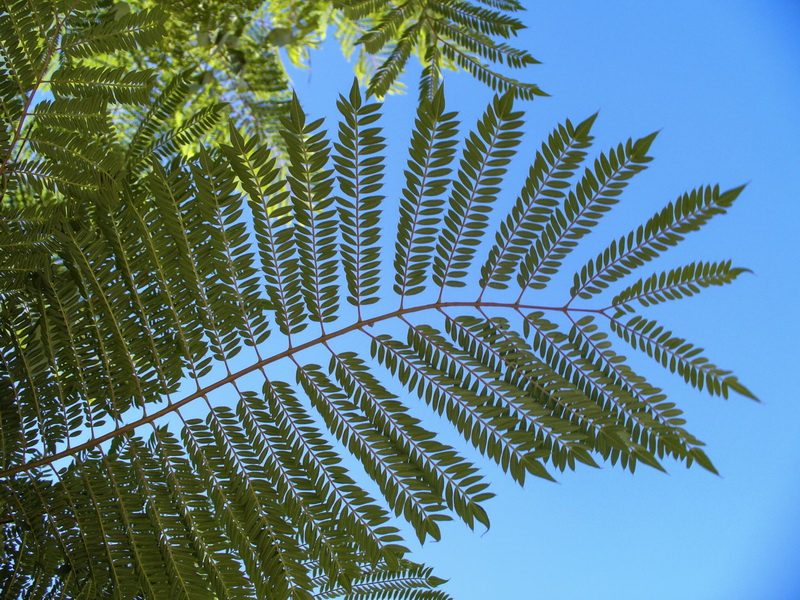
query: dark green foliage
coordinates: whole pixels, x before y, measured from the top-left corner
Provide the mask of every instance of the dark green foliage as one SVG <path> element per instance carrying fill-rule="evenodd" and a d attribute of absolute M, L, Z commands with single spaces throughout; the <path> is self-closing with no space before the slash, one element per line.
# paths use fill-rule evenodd
<path fill-rule="evenodd" d="M 730 261 L 723 262 L 700 262 L 692 263 L 686 266 L 654 274 L 638 281 L 623 290 L 613 298 L 613 305 L 619 312 L 624 310 L 629 311 L 633 310 L 627 305 L 635 301 L 645 307 L 663 302 L 693 295 L 699 293 L 702 289 L 713 285 L 720 286 L 730 283 L 747 269 L 733 268 Z"/>
<path fill-rule="evenodd" d="M 339 127 L 338 143 L 334 145 L 337 153 L 334 158 L 340 188 L 345 196 L 338 199 L 342 239 L 341 247 L 344 270 L 349 292 L 348 302 L 359 309 L 377 301 L 379 273 L 379 234 L 380 205 L 386 197 L 376 193 L 382 189 L 383 157 L 377 154 L 386 148 L 380 127 L 372 126 L 378 121 L 380 104 L 363 104 L 360 91 L 355 80 L 347 100 L 341 96 L 338 105 L 343 118 Z"/>
<path fill-rule="evenodd" d="M 564 190 L 569 188 L 569 180 L 580 165 L 593 138 L 589 134 L 596 115 L 575 126 L 568 120 L 554 130 L 538 152 L 518 198 L 496 235 L 496 240 L 482 269 L 480 285 L 505 290 L 512 273 L 530 245 L 531 241 L 536 239 L 554 208 L 560 204 L 565 196 Z"/>
<path fill-rule="evenodd" d="M 295 245 L 298 251 L 302 288 L 310 319 L 324 323 L 334 319 L 338 308 L 337 264 L 335 259 L 337 224 L 335 219 L 336 213 L 332 194 L 334 182 L 333 169 L 328 169 L 329 143 L 321 129 L 322 119 L 307 124 L 300 103 L 295 96 L 292 103 L 291 117 L 284 122 L 285 128 L 282 132 L 289 156 L 288 179 L 293 215 Z"/>
<path fill-rule="evenodd" d="M 687 233 L 697 230 L 715 215 L 723 214 L 741 192 L 743 187 L 738 188 L 721 193 L 718 186 L 713 188 L 709 186 L 683 195 L 674 204 L 670 204 L 635 231 L 615 241 L 594 260 L 586 264 L 575 276 L 571 295 L 586 299 L 606 288 L 612 283 L 629 274 L 634 269 L 652 260 L 667 249 L 682 241 Z"/>
<path fill-rule="evenodd" d="M 688 383 L 700 390 L 706 389 L 712 395 L 721 395 L 727 398 L 729 389 L 754 399 L 756 398 L 733 377 L 730 371 L 719 369 L 700 354 L 704 349 L 696 347 L 682 338 L 674 337 L 670 331 L 666 331 L 654 321 L 635 316 L 624 323 L 614 320 L 611 326 L 614 332 L 637 348 L 645 352 L 672 372 L 678 374 Z"/>
<path fill-rule="evenodd" d="M 444 217 L 444 226 L 437 240 L 433 265 L 433 282 L 442 289 L 446 286 L 460 287 L 466 284 L 462 281 L 470 266 L 476 249 L 487 227 L 492 204 L 500 190 L 500 184 L 521 137 L 522 113 L 513 111 L 513 95 L 506 94 L 496 98 L 478 123 L 476 129 L 467 138 L 458 171 L 453 181 L 451 194 L 447 202 L 448 210 Z"/>
<path fill-rule="evenodd" d="M 517 280 L 522 288 L 543 289 L 558 270 L 565 258 L 577 244 L 616 203 L 631 177 L 645 169 L 645 165 L 652 160 L 647 153 L 656 133 L 635 141 L 631 139 L 600 155 L 594 162 L 594 168 L 586 168 L 582 177 L 568 194 L 562 205 L 550 208 L 548 217 L 535 241 L 531 243 L 521 262 L 521 267 Z"/>
<path fill-rule="evenodd" d="M 422 292 L 433 252 L 444 202 L 442 198 L 449 184 L 450 164 L 453 160 L 457 122 L 454 113 L 445 113 L 444 91 L 440 89 L 430 103 L 423 100 L 418 111 L 409 151 L 410 155 L 405 173 L 406 183 L 400 198 L 400 218 L 395 246 L 394 268 L 396 272 L 394 290 L 402 299 Z"/>
<path fill-rule="evenodd" d="M 102 53 L 129 52 L 132 45 L 153 44 L 165 26 L 163 14 L 102 5 L 6 1 L 0 20 L 2 99 L 0 246 L 0 587 L 9 598 L 359 598 L 446 599 L 430 569 L 410 562 L 395 517 L 404 520 L 420 540 L 439 537 L 441 523 L 456 516 L 469 526 L 489 526 L 484 504 L 493 495 L 469 453 L 486 456 L 519 483 L 606 460 L 633 471 L 640 463 L 662 470 L 666 459 L 715 469 L 665 391 L 636 373 L 611 340 L 610 330 L 688 382 L 714 395 L 751 394 L 731 373 L 704 359 L 702 350 L 635 311 L 733 281 L 743 271 L 727 262 L 700 262 L 626 281 L 639 269 L 728 208 L 741 191 L 707 187 L 690 192 L 586 263 L 575 276 L 572 290 L 558 307 L 534 305 L 525 296 L 555 280 L 563 263 L 647 164 L 653 135 L 614 147 L 571 181 L 587 159 L 595 117 L 559 125 L 539 150 L 518 198 L 502 215 L 503 178 L 521 137 L 522 114 L 513 105 L 521 87 L 495 97 L 465 141 L 455 170 L 457 115 L 449 111 L 432 62 L 410 143 L 399 206 L 389 203 L 383 184 L 386 144 L 379 125 L 382 108 L 354 85 L 337 103 L 341 117 L 330 140 L 321 120 L 309 120 L 293 97 L 279 126 L 284 148 L 276 152 L 258 132 L 237 122 L 219 123 L 226 105 L 206 104 L 186 113 L 193 78 L 183 71 L 157 81 L 149 69 L 104 65 Z M 403 2 L 347 2 L 353 18 L 375 18 L 362 43 L 376 53 L 408 34 L 414 53 L 472 44 L 493 49 L 477 55 L 522 65 L 524 57 L 485 40 L 515 33 L 517 2 Z M 396 230 L 392 275 L 387 271 L 387 222 Z M 450 446 L 438 434 L 449 426 L 464 442 Z M 596 307 L 572 307 L 577 298 L 598 303 Z M 483 242 L 489 228 L 496 230 L 492 245 Z"/>

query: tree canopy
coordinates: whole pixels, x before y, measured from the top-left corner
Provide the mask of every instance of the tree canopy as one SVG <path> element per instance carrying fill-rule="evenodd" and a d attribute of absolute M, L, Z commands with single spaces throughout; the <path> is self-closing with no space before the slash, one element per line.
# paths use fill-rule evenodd
<path fill-rule="evenodd" d="M 543 93 L 498 71 L 536 62 L 504 42 L 522 27 L 516 1 L 170 2 L 4 1 L 0 21 L 2 212 L 0 216 L 0 537 L 0 582 L 7 598 L 447 598 L 429 567 L 411 562 L 397 519 L 407 522 L 420 540 L 440 537 L 440 522 L 456 517 L 471 527 L 487 524 L 488 483 L 466 452 L 474 448 L 519 482 L 606 460 L 633 471 L 640 463 L 660 470 L 665 459 L 715 470 L 673 401 L 629 366 L 620 349 L 630 344 L 697 388 L 715 395 L 751 394 L 730 372 L 711 363 L 700 348 L 655 321 L 644 309 L 731 282 L 744 271 L 727 261 L 702 261 L 648 275 L 636 272 L 730 207 L 743 189 L 705 186 L 687 192 L 597 253 L 586 253 L 581 242 L 620 200 L 629 181 L 647 168 L 655 133 L 594 151 L 594 116 L 558 124 L 541 144 L 521 190 L 504 190 L 503 181 L 521 139 L 521 101 Z M 287 85 L 280 53 L 301 64 L 330 28 L 356 60 L 356 78 L 338 99 L 335 125 L 307 116 Z M 387 198 L 382 98 L 393 89 L 412 52 L 423 64 L 417 116 L 401 165 L 403 187 L 397 204 Z M 466 70 L 499 92 L 472 126 L 463 126 L 448 105 L 440 74 L 448 67 Z M 567 283 L 558 304 L 546 304 L 539 294 L 562 277 Z M 436 438 L 446 426 L 461 434 L 461 448 Z M 570 275 L 573 251 L 586 261 Z"/>

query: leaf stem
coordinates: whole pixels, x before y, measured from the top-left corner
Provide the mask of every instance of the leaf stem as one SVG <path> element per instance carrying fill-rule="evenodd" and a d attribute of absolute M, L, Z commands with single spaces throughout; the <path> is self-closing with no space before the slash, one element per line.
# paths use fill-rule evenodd
<path fill-rule="evenodd" d="M 120 435 L 128 433 L 143 425 L 149 424 L 176 411 L 192 401 L 206 396 L 213 391 L 242 377 L 284 358 L 292 357 L 297 353 L 346 334 L 380 322 L 418 312 L 451 308 L 502 308 L 519 311 L 530 310 L 556 311 L 565 313 L 578 312 L 602 314 L 602 310 L 520 304 L 516 303 L 466 301 L 462 302 L 436 302 L 419 306 L 400 309 L 375 317 L 360 319 L 350 325 L 289 348 L 272 356 L 260 360 L 248 366 L 198 390 L 158 411 L 121 426 L 98 437 L 59 452 L 15 466 L 0 472 L 0 479 L 31 470 L 77 454 L 82 451 L 93 448 Z"/>

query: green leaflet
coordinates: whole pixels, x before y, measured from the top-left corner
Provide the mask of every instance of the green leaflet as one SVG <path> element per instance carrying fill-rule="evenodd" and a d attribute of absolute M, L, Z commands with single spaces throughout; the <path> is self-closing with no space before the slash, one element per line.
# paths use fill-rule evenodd
<path fill-rule="evenodd" d="M 149 97 L 149 93 L 153 85 L 153 72 L 147 69 L 135 72 L 130 72 L 121 67 L 105 67 L 83 66 L 79 63 L 62 66 L 49 77 L 48 82 L 53 93 L 59 97 L 72 98 L 96 97 L 109 102 L 124 104 L 147 104 Z"/>
<path fill-rule="evenodd" d="M 127 13 L 119 18 L 107 19 L 81 31 L 71 31 L 62 37 L 60 48 L 66 58 L 71 59 L 82 58 L 124 50 L 133 50 L 138 46 L 150 46 L 159 40 L 164 32 L 163 22 L 166 16 L 158 9 Z"/>
<path fill-rule="evenodd" d="M 531 313 L 525 317 L 525 327 L 532 335 L 532 345 L 560 377 L 568 381 L 593 402 L 606 415 L 597 422 L 601 427 L 593 433 L 596 438 L 593 445 L 601 456 L 615 464 L 619 461 L 623 467 L 633 469 L 639 459 L 659 469 L 656 457 L 662 457 L 667 453 L 684 459 L 688 452 L 687 444 L 696 445 L 702 444 L 673 424 L 663 422 L 656 405 L 666 398 L 660 389 L 654 387 L 624 364 L 624 357 L 619 357 L 604 340 L 604 334 L 597 331 L 591 320 L 576 323 L 568 334 L 561 332 L 555 324 L 543 318 L 542 313 Z"/>
<path fill-rule="evenodd" d="M 371 374 L 367 364 L 352 352 L 332 356 L 329 370 L 334 372 L 339 383 L 346 392 L 356 401 L 372 426 L 406 456 L 405 460 L 417 467 L 422 477 L 437 493 L 442 495 L 449 508 L 455 511 L 471 528 L 476 520 L 488 527 L 488 517 L 479 502 L 489 498 L 493 495 L 484 491 L 488 485 L 483 482 L 475 467 L 458 454 L 453 448 L 435 440 L 435 434 L 420 426 L 419 420 L 408 414 L 408 409 Z"/>
<path fill-rule="evenodd" d="M 127 169 L 134 173 L 141 164 L 150 160 L 152 156 L 166 157 L 172 154 L 181 144 L 188 144 L 193 142 L 209 129 L 212 124 L 218 120 L 223 104 L 216 103 L 196 113 L 175 129 L 170 128 L 170 121 L 186 104 L 189 94 L 189 72 L 181 72 L 171 79 L 157 97 L 149 103 L 147 110 L 138 120 L 138 125 L 130 136 L 130 142 L 126 153 Z"/>
<path fill-rule="evenodd" d="M 269 412 L 267 418 L 275 426 L 274 441 L 285 446 L 283 452 L 289 455 L 288 459 L 281 457 L 284 467 L 296 461 L 300 468 L 293 473 L 301 486 L 307 487 L 309 483 L 307 473 L 315 473 L 311 486 L 323 501 L 325 510 L 344 526 L 345 531 L 365 550 L 364 558 L 370 562 L 384 561 L 391 569 L 397 567 L 399 558 L 408 550 L 397 543 L 402 540 L 396 528 L 387 524 L 389 517 L 387 511 L 357 485 L 341 464 L 341 458 L 316 424 L 310 413 L 297 398 L 294 392 L 288 384 L 275 381 L 265 383 L 266 406 Z"/>
<path fill-rule="evenodd" d="M 309 581 L 306 573 L 301 570 L 302 553 L 295 540 L 291 539 L 283 512 L 273 492 L 266 487 L 262 481 L 252 481 L 245 473 L 234 467 L 239 458 L 232 448 L 219 445 L 214 438 L 213 432 L 198 420 L 188 421 L 182 432 L 182 441 L 186 448 L 193 467 L 203 482 L 220 527 L 230 539 L 230 546 L 237 554 L 248 572 L 263 573 L 261 580 L 253 581 L 257 594 L 273 593 L 287 598 L 308 596 Z M 257 536 L 250 534 L 257 529 L 262 533 Z M 285 545 L 274 545 L 280 539 Z M 209 425 L 216 419 L 210 417 Z"/>
<path fill-rule="evenodd" d="M 282 333 L 286 335 L 303 330 L 307 324 L 300 283 L 300 272 L 296 265 L 297 257 L 294 241 L 294 228 L 288 203 L 289 194 L 286 182 L 281 178 L 276 159 L 265 145 L 259 145 L 256 136 L 246 141 L 232 125 L 230 131 L 231 145 L 221 148 L 247 195 L 259 249 L 261 268 L 265 278 L 267 292 L 275 313 L 275 319 Z"/>
<path fill-rule="evenodd" d="M 361 462 L 365 470 L 378 484 L 390 507 L 397 515 L 401 515 L 413 525 L 421 543 L 429 535 L 435 539 L 441 538 L 437 522 L 451 518 L 441 513 L 444 507 L 439 496 L 423 478 L 421 470 L 398 451 L 392 451 L 393 442 L 378 431 L 350 400 L 349 396 L 320 371 L 316 364 L 298 367 L 297 378 L 314 407 L 320 414 L 328 427 L 342 444 Z"/>
<path fill-rule="evenodd" d="M 228 302 L 223 312 L 230 317 L 217 330 L 236 329 L 247 345 L 261 344 L 269 334 L 266 311 L 271 305 L 261 297 L 260 283 L 254 264 L 254 256 L 249 251 L 249 240 L 242 218 L 243 208 L 241 198 L 236 191 L 236 179 L 218 155 L 213 156 L 201 149 L 198 168 L 192 168 L 196 190 L 195 202 L 208 211 L 205 220 L 213 225 L 206 233 L 205 263 L 212 263 L 214 267 L 214 303 Z"/>
<path fill-rule="evenodd" d="M 98 54 L 133 48 L 135 44 L 153 44 L 162 34 L 163 15 L 159 11 L 139 12 L 118 21 L 108 21 L 80 32 L 69 27 L 70 18 L 78 20 L 86 7 L 77 3 L 65 8 L 63 15 L 55 15 L 49 3 L 9 2 L 0 18 L 0 51 L 3 57 L 3 82 L 0 94 L 3 99 L 0 169 L 4 197 L 10 189 L 11 180 L 21 179 L 39 190 L 55 187 L 67 194 L 94 200 L 113 198 L 118 193 L 118 180 L 123 169 L 118 158 L 121 151 L 114 138 L 106 103 L 145 103 L 153 83 L 153 72 L 147 69 L 135 71 L 109 66 L 95 66 L 84 60 Z M 55 100 L 38 102 L 46 90 L 53 94 Z"/>
<path fill-rule="evenodd" d="M 149 445 L 162 466 L 163 472 L 161 479 L 165 482 L 187 532 L 188 537 L 200 563 L 204 565 L 212 589 L 219 598 L 235 599 L 252 597 L 254 591 L 252 583 L 242 576 L 237 565 L 238 554 L 231 550 L 231 541 L 223 528 L 219 527 L 217 520 L 223 513 L 216 512 L 205 490 L 204 482 L 192 466 L 181 442 L 166 429 L 155 429 Z"/>
<path fill-rule="evenodd" d="M 451 337 L 467 354 L 467 362 L 493 373 L 495 379 L 491 385 L 495 394 L 505 403 L 519 428 L 546 450 L 548 459 L 557 469 L 575 468 L 576 460 L 592 466 L 597 466 L 583 441 L 591 437 L 593 429 L 608 420 L 607 416 L 568 382 L 554 373 L 533 352 L 527 342 L 510 329 L 506 319 L 484 320 L 473 317 L 459 317 L 445 320 L 445 326 Z"/>
<path fill-rule="evenodd" d="M 575 322 L 569 334 L 569 338 L 583 360 L 590 361 L 596 370 L 594 374 L 609 394 L 609 399 L 624 412 L 630 411 L 627 424 L 634 442 L 629 459 L 632 463 L 630 469 L 639 460 L 661 469 L 654 457 L 673 456 L 689 461 L 691 450 L 703 444 L 683 429 L 685 421 L 674 403 L 664 401 L 666 396 L 660 388 L 654 386 L 632 370 L 625 362 L 625 357 L 618 355 L 610 346 L 605 332 L 600 331 L 593 321 L 593 317 L 585 317 Z"/>
<path fill-rule="evenodd" d="M 471 377 L 464 378 L 462 366 L 451 360 L 446 352 L 439 349 L 444 343 L 437 331 L 427 326 L 419 328 L 409 328 L 407 342 L 403 344 L 386 336 L 373 337 L 372 354 L 411 390 L 424 397 L 434 410 L 447 418 L 472 445 L 491 458 L 517 481 L 523 483 L 528 472 L 545 478 L 552 478 L 536 458 L 534 451 L 539 444 L 529 436 L 514 433 L 515 422 L 508 418 L 506 408 L 477 386 Z"/>
<path fill-rule="evenodd" d="M 366 565 L 350 588 L 349 596 L 355 598 L 389 598 L 401 600 L 446 600 L 450 598 L 444 591 L 437 589 L 444 581 L 432 575 L 432 569 L 415 564 L 409 561 L 402 561 L 397 569 L 390 569 L 382 565 L 374 568 Z M 346 590 L 326 582 L 314 596 L 315 599 L 324 600 L 340 597 Z"/>

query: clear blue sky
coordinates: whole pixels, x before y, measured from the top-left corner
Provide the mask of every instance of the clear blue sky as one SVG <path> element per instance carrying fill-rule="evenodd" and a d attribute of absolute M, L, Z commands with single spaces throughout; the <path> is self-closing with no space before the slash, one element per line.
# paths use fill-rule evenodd
<path fill-rule="evenodd" d="M 624 207 L 592 241 L 591 255 L 608 241 L 603 232 L 627 230 L 684 191 L 703 184 L 719 182 L 723 188 L 750 183 L 735 207 L 658 265 L 668 268 L 695 258 L 732 260 L 755 271 L 727 288 L 712 290 L 658 313 L 659 320 L 704 347 L 714 363 L 733 370 L 764 401 L 761 405 L 736 396 L 727 401 L 692 392 L 670 375 L 641 363 L 686 411 L 690 430 L 706 443 L 721 476 L 668 463 L 669 476 L 642 468 L 633 476 L 610 466 L 564 474 L 557 485 L 536 480 L 521 491 L 498 472 L 489 470 L 499 497 L 489 503 L 492 530 L 474 533 L 457 523 L 445 528 L 443 541 L 427 545 L 414 556 L 436 567 L 438 575 L 451 579 L 446 588 L 457 600 L 502 599 L 592 600 L 791 600 L 800 597 L 800 514 L 796 508 L 800 485 L 800 405 L 794 380 L 800 372 L 797 349 L 800 246 L 800 4 L 787 0 L 645 2 L 630 0 L 545 0 L 529 2 L 520 43 L 543 63 L 523 74 L 552 95 L 526 104 L 528 137 L 514 176 L 520 179 L 536 146 L 552 127 L 566 117 L 577 121 L 599 110 L 595 148 L 602 149 L 629 137 L 662 130 L 652 150 L 656 160 L 626 193 Z M 313 54 L 313 71 L 296 73 L 294 82 L 307 111 L 317 118 L 333 111 L 335 97 L 349 88 L 350 72 L 330 43 L 328 49 Z M 461 110 L 463 123 L 474 123 L 491 94 L 466 76 L 447 76 L 448 99 Z M 411 94 L 388 99 L 395 151 L 405 149 L 416 96 L 414 78 L 407 78 Z M 509 187 L 510 198 L 518 191 L 516 182 Z"/>

